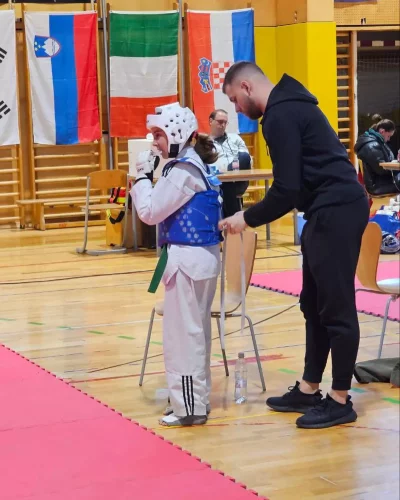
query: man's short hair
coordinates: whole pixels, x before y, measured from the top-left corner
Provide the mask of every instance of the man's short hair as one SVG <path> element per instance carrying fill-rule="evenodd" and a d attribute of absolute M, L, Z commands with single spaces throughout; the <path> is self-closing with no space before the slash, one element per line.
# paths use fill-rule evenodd
<path fill-rule="evenodd" d="M 223 113 L 227 115 L 228 115 L 228 112 L 223 109 L 217 109 L 213 111 L 212 111 L 210 115 L 209 114 L 209 119 L 215 120 L 216 115 L 219 113 Z"/>
<path fill-rule="evenodd" d="M 229 85 L 232 85 L 235 79 L 245 74 L 255 74 L 264 75 L 264 74 L 260 67 L 254 63 L 249 61 L 241 61 L 232 65 L 226 73 L 223 85 L 222 90 L 225 95 L 226 91 L 226 87 Z"/>

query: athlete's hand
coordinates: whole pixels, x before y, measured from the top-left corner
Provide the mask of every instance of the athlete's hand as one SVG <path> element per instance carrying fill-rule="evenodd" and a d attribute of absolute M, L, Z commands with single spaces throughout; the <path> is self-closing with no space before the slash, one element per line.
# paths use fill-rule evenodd
<path fill-rule="evenodd" d="M 156 157 L 151 149 L 147 151 L 141 152 L 137 154 L 136 169 L 138 174 L 151 174 L 154 170 L 154 166 Z"/>

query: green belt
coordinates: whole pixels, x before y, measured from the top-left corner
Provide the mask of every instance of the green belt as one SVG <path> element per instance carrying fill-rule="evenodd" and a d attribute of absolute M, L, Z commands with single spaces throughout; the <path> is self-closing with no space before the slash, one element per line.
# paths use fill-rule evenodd
<path fill-rule="evenodd" d="M 159 285 L 165 270 L 167 264 L 168 258 L 167 245 L 164 245 L 161 250 L 161 254 L 156 267 L 150 284 L 148 290 L 149 293 L 155 293 Z"/>

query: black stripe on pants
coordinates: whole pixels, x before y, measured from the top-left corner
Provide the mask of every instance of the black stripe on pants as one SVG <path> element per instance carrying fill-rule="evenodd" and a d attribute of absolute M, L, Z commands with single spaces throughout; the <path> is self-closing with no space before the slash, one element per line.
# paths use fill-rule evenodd
<path fill-rule="evenodd" d="M 332 359 L 332 389 L 337 390 L 350 390 L 352 378 L 358 350 L 360 333 L 355 301 L 355 275 L 360 249 L 362 236 L 369 219 L 369 208 L 367 198 L 365 197 L 346 205 L 323 207 L 313 214 L 304 227 L 302 235 L 303 271 L 303 286 L 300 298 L 300 305 L 306 321 L 306 347 L 304 381 L 320 384 L 330 350 Z"/>
<path fill-rule="evenodd" d="M 193 380 L 193 376 L 182 376 L 182 390 L 183 398 L 187 415 L 187 416 L 194 415 L 194 401 Z"/>

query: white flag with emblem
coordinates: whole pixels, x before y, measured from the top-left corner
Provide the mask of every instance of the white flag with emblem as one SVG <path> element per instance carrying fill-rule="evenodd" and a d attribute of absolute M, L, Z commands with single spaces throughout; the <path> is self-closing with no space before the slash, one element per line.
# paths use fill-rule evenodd
<path fill-rule="evenodd" d="M 16 64 L 16 42 L 15 17 L 13 9 L 5 11 L 0 11 L 0 146 L 19 144 L 20 140 L 19 136 L 18 115 L 17 87 Z"/>

